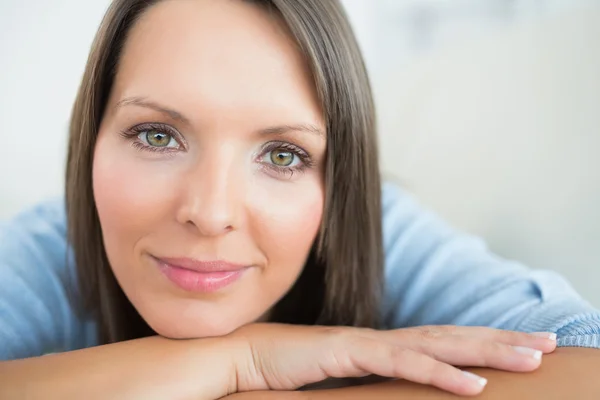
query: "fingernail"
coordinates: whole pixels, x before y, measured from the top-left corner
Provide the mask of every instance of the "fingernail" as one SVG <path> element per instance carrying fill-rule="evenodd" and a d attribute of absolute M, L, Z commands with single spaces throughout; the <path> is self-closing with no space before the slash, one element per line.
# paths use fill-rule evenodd
<path fill-rule="evenodd" d="M 481 387 L 485 387 L 488 381 L 487 380 L 487 379 L 467 371 L 462 371 L 463 374 L 469 379 L 477 382 Z"/>
<path fill-rule="evenodd" d="M 517 352 L 521 354 L 528 355 L 532 357 L 537 360 L 541 360 L 542 356 L 542 351 L 526 347 L 517 346 L 513 346 L 513 349 Z"/>
<path fill-rule="evenodd" d="M 539 337 L 546 338 L 551 340 L 556 341 L 557 337 L 556 333 L 546 332 L 534 332 L 530 334 L 537 337 Z"/>

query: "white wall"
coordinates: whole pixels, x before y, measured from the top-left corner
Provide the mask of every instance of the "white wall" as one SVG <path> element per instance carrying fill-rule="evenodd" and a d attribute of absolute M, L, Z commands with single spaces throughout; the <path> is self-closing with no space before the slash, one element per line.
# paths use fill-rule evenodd
<path fill-rule="evenodd" d="M 375 82 L 381 122 L 381 146 L 384 170 L 400 179 L 440 214 L 462 228 L 485 237 L 493 249 L 504 256 L 524 261 L 531 266 L 554 269 L 564 274 L 587 299 L 600 306 L 600 53 L 600 2 L 591 2 L 586 6 L 563 9 L 535 18 L 528 18 L 499 26 L 488 34 L 464 35 L 461 41 L 453 42 L 407 60 L 380 66 Z"/>
<path fill-rule="evenodd" d="M 600 215 L 596 205 L 600 203 L 600 111 L 600 45 L 600 1 L 515 1 L 345 0 L 372 73 L 380 117 L 383 169 L 401 179 L 429 205 L 458 226 L 487 238 L 492 248 L 507 257 L 520 259 L 535 267 L 553 268 L 566 275 L 587 298 L 600 307 L 600 291 L 596 288 L 600 275 Z M 65 146 L 69 114 L 91 41 L 109 0 L 1 0 L 0 5 L 0 121 L 0 219 L 10 216 L 25 206 L 62 193 Z M 510 2 L 516 9 L 501 8 Z"/>
<path fill-rule="evenodd" d="M 85 1 L 73 0 L 1 0 L 0 8 L 0 144 L 0 219 L 6 218 L 24 207 L 47 197 L 62 194 L 63 175 L 67 133 L 70 111 L 85 64 L 90 45 L 103 13 L 110 1 L 104 0 Z"/>

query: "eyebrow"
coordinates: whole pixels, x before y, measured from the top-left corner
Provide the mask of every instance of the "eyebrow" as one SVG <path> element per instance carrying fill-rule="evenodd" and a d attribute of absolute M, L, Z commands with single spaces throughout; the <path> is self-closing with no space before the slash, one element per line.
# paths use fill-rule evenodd
<path fill-rule="evenodd" d="M 115 104 L 115 109 L 130 105 L 138 106 L 154 110 L 166 115 L 172 119 L 179 121 L 187 125 L 191 125 L 190 120 L 180 113 L 179 112 L 142 97 L 135 96 L 122 99 Z M 315 134 L 322 137 L 326 137 L 324 131 L 315 125 L 311 124 L 296 124 L 292 125 L 286 124 L 287 125 L 282 125 L 265 128 L 259 130 L 260 135 L 282 135 L 291 132 L 303 132 Z"/>
<path fill-rule="evenodd" d="M 189 119 L 188 119 L 180 113 L 174 110 L 167 107 L 161 105 L 155 102 L 147 100 L 142 97 L 129 97 L 118 101 L 114 108 L 118 108 L 130 105 L 133 105 L 148 108 L 159 112 L 171 118 L 171 119 L 179 121 L 187 125 L 191 125 Z"/>
<path fill-rule="evenodd" d="M 295 131 L 300 132 L 305 132 L 315 134 L 319 136 L 324 137 L 325 135 L 323 131 L 315 125 L 309 124 L 297 124 L 295 125 L 285 125 L 277 126 L 266 128 L 259 130 L 260 133 L 266 135 L 282 135 L 286 133 Z"/>

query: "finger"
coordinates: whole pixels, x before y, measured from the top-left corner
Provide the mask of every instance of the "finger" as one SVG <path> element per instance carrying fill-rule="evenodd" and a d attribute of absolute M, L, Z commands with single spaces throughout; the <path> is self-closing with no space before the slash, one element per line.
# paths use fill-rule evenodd
<path fill-rule="evenodd" d="M 340 373 L 344 376 L 362 376 L 366 373 L 387 377 L 404 379 L 423 384 L 431 385 L 458 395 L 475 395 L 481 393 L 487 381 L 482 378 L 466 373 L 450 365 L 409 349 L 366 337 L 356 337 L 351 344 L 338 359 L 337 365 L 342 366 L 342 371 L 335 371 L 333 376 Z"/>
<path fill-rule="evenodd" d="M 543 332 L 529 333 L 506 330 L 495 329 L 483 327 L 454 327 L 454 334 L 479 337 L 510 345 L 517 346 L 526 347 L 540 350 L 544 353 L 550 353 L 556 349 L 556 334 L 549 332 Z"/>
<path fill-rule="evenodd" d="M 544 353 L 549 353 L 555 350 L 556 346 L 556 335 L 549 333 L 537 333 L 533 334 L 506 330 L 502 330 L 484 327 L 467 327 L 459 326 L 444 325 L 440 326 L 423 326 L 405 329 L 400 329 L 385 331 L 379 331 L 371 330 L 369 336 L 373 338 L 379 337 L 398 345 L 409 345 L 411 348 L 422 342 L 430 342 L 443 339 L 453 336 L 475 337 L 514 346 L 526 347 L 540 350 Z M 410 331 L 412 335 L 406 335 L 406 331 Z"/>
<path fill-rule="evenodd" d="M 539 332 L 531 333 L 519 332 L 504 330 L 492 330 L 491 336 L 498 342 L 508 344 L 515 346 L 519 346 L 537 349 L 542 351 L 544 353 L 549 353 L 555 351 L 557 344 L 557 337 L 555 333 L 547 332 Z"/>
<path fill-rule="evenodd" d="M 410 328 L 411 334 L 407 335 L 407 330 L 398 330 L 381 333 L 388 342 L 425 354 L 439 361 L 458 366 L 469 366 L 488 367 L 515 372 L 533 371 L 541 365 L 542 350 L 526 346 L 532 342 L 522 339 L 523 336 L 531 336 L 523 333 L 497 330 L 486 328 L 445 326 L 427 326 L 416 328 Z M 510 334 L 503 339 L 511 344 L 506 344 L 494 340 L 502 338 L 500 334 L 505 332 Z M 372 331 L 371 338 L 377 338 L 377 331 Z"/>
<path fill-rule="evenodd" d="M 410 347 L 439 361 L 458 366 L 486 367 L 515 372 L 527 372 L 535 370 L 540 366 L 543 354 L 541 350 L 520 346 L 515 346 L 476 337 L 452 335 L 439 339 L 420 342 L 416 347 Z"/>

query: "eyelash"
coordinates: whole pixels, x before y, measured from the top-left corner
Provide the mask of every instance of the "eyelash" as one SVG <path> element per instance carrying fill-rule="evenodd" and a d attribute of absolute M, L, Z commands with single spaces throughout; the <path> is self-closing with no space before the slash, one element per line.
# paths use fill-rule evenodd
<path fill-rule="evenodd" d="M 179 133 L 169 126 L 161 123 L 144 123 L 120 132 L 121 136 L 132 141 L 132 146 L 138 150 L 159 153 L 174 153 L 186 147 Z M 276 141 L 265 143 L 258 157 L 259 161 L 272 151 L 279 150 L 283 150 L 291 153 L 300 160 L 300 164 L 292 167 L 286 166 L 279 166 L 272 163 L 261 162 L 261 166 L 270 171 L 281 175 L 287 178 L 291 178 L 297 172 L 303 172 L 314 165 L 312 158 L 309 153 L 298 146 L 288 142 Z M 142 142 L 138 137 L 141 134 L 150 131 L 155 131 L 167 134 L 179 144 L 180 148 L 150 146 Z"/>
<path fill-rule="evenodd" d="M 312 167 L 314 164 L 310 155 L 300 147 L 288 142 L 272 141 L 264 145 L 259 157 L 259 159 L 265 157 L 270 152 L 276 150 L 283 150 L 291 153 L 300 160 L 300 164 L 292 167 L 286 166 L 280 166 L 270 163 L 261 163 L 264 168 L 281 175 L 287 178 L 291 178 L 296 173 L 301 173 Z"/>
<path fill-rule="evenodd" d="M 167 125 L 159 123 L 147 123 L 134 126 L 128 130 L 120 132 L 125 139 L 132 140 L 132 146 L 139 150 L 161 153 L 173 153 L 180 150 L 179 148 L 165 147 L 149 146 L 142 142 L 138 137 L 142 133 L 150 131 L 155 131 L 165 133 L 178 143 L 180 147 L 184 148 L 186 147 L 181 139 L 179 134 L 173 129 Z"/>

